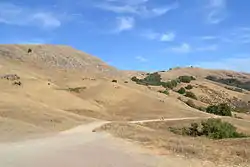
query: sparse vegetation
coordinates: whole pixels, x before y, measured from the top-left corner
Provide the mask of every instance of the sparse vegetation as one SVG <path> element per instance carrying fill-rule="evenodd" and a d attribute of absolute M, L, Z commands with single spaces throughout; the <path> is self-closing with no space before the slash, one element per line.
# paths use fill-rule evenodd
<path fill-rule="evenodd" d="M 242 107 L 235 107 L 233 111 L 235 112 L 242 113 L 248 113 L 250 110 L 250 108 Z"/>
<path fill-rule="evenodd" d="M 128 81 L 124 81 L 124 83 L 128 83 Z"/>
<path fill-rule="evenodd" d="M 188 85 L 185 87 L 188 91 L 189 90 L 193 89 L 193 86 L 192 85 Z"/>
<path fill-rule="evenodd" d="M 233 91 L 242 93 L 243 91 L 243 89 L 239 88 L 229 87 L 225 87 L 226 89 L 231 90 Z"/>
<path fill-rule="evenodd" d="M 185 102 L 187 105 L 198 110 L 202 111 L 206 111 L 206 108 L 200 106 L 196 106 L 194 102 L 193 101 L 189 99 L 189 100 Z"/>
<path fill-rule="evenodd" d="M 112 80 L 112 82 L 117 83 L 119 81 L 115 80 Z"/>
<path fill-rule="evenodd" d="M 245 134 L 237 132 L 236 127 L 235 127 L 231 124 L 227 122 L 224 122 L 220 119 L 209 119 L 205 121 L 203 121 L 200 123 L 191 123 L 190 127 L 177 128 L 173 127 L 170 128 L 170 131 L 175 133 L 178 134 L 192 136 L 192 137 L 205 136 L 212 139 L 216 139 L 235 138 L 239 138 L 248 137 Z"/>
<path fill-rule="evenodd" d="M 237 79 L 233 78 L 225 78 L 227 79 L 222 78 L 218 78 L 214 76 L 207 76 L 206 79 L 216 82 L 224 84 L 231 86 L 237 87 L 243 89 L 249 90 L 250 92 L 250 81 L 247 82 L 243 82 Z"/>
<path fill-rule="evenodd" d="M 149 72 L 146 77 L 142 79 L 139 79 L 135 76 L 134 76 L 130 79 L 138 84 L 148 86 L 148 85 L 155 86 L 163 86 L 165 88 L 172 89 L 178 85 L 181 82 L 188 83 L 192 81 L 190 80 L 195 80 L 195 78 L 191 76 L 181 76 L 177 79 L 172 80 L 165 82 L 162 81 L 161 75 L 157 72 L 150 74 Z"/>
<path fill-rule="evenodd" d="M 162 84 L 161 79 L 160 73 L 159 75 L 156 71 L 155 73 L 150 74 L 150 73 L 143 79 L 139 79 L 136 77 L 135 76 L 130 79 L 138 84 L 143 85 L 145 85 L 160 86 Z"/>
<path fill-rule="evenodd" d="M 187 97 L 197 100 L 198 99 L 194 93 L 189 91 L 187 91 L 185 95 Z"/>
<path fill-rule="evenodd" d="M 189 83 L 193 80 L 197 80 L 192 76 L 181 76 L 180 75 L 179 80 L 184 83 Z"/>
<path fill-rule="evenodd" d="M 77 87 L 73 88 L 68 88 L 68 91 L 72 92 L 79 93 L 83 90 L 87 88 L 85 87 Z"/>
<path fill-rule="evenodd" d="M 3 76 L 2 75 L 1 79 L 7 79 L 5 80 L 15 81 L 20 79 L 20 77 L 16 74 L 7 74 Z"/>
<path fill-rule="evenodd" d="M 208 107 L 207 106 L 206 112 L 209 113 L 222 116 L 232 116 L 232 111 L 231 107 L 227 104 L 225 103 L 221 103 L 223 104 L 216 105 L 212 105 Z"/>
<path fill-rule="evenodd" d="M 177 86 L 179 82 L 177 81 L 179 80 L 173 80 L 166 82 L 162 82 L 162 86 L 166 88 L 172 89 Z"/>
<path fill-rule="evenodd" d="M 185 88 L 181 87 L 178 91 L 178 93 L 183 95 L 183 94 L 187 93 L 186 92 Z"/>
<path fill-rule="evenodd" d="M 169 95 L 169 91 L 167 89 L 163 91 L 159 91 L 159 92 L 164 94 Z"/>

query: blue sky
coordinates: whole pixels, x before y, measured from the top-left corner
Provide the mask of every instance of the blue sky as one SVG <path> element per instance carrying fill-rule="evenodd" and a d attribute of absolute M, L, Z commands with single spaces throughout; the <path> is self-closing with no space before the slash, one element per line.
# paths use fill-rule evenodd
<path fill-rule="evenodd" d="M 80 0 L 76 1 L 66 0 L 45 0 L 41 1 L 27 0 L 0 0 L 0 43 L 19 43 L 42 44 L 46 43 L 53 44 L 65 44 L 81 50 L 99 57 L 108 63 L 120 69 L 141 70 L 147 70 L 149 71 L 166 69 L 177 66 L 187 66 L 191 65 L 205 67 L 205 68 L 228 69 L 240 71 L 250 72 L 250 9 L 249 11 L 250 1 L 244 0 L 236 1 L 238 0 Z"/>

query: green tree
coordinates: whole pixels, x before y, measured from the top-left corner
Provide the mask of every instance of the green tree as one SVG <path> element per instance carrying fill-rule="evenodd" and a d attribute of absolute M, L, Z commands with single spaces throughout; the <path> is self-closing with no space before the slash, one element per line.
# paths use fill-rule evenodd
<path fill-rule="evenodd" d="M 232 116 L 232 111 L 231 107 L 227 104 L 225 103 L 221 103 L 223 104 L 216 105 L 212 105 L 208 107 L 207 106 L 206 112 L 209 113 L 222 116 Z"/>
<path fill-rule="evenodd" d="M 179 94 L 185 94 L 186 92 L 185 88 L 181 87 L 178 91 Z"/>

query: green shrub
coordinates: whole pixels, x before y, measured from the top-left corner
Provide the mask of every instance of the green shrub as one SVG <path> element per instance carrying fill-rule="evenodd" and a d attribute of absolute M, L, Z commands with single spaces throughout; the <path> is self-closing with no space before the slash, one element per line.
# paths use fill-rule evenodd
<path fill-rule="evenodd" d="M 174 87 L 170 81 L 168 82 L 162 82 L 161 85 L 165 88 L 173 89 Z"/>
<path fill-rule="evenodd" d="M 230 106 L 225 103 L 221 103 L 223 104 L 216 105 L 212 105 L 208 107 L 207 106 L 206 112 L 209 113 L 222 116 L 232 116 L 232 110 Z"/>
<path fill-rule="evenodd" d="M 204 120 L 201 124 L 202 126 L 201 130 L 201 134 L 213 139 L 233 138 L 239 138 L 246 137 L 246 135 L 237 132 L 235 127 L 231 124 L 230 123 L 221 121 L 221 119 L 209 119 L 205 121 Z"/>
<path fill-rule="evenodd" d="M 185 94 L 186 92 L 185 88 L 181 87 L 178 91 L 179 94 Z"/>
<path fill-rule="evenodd" d="M 132 81 L 137 82 L 140 80 L 135 76 L 134 75 L 131 79 Z"/>
<path fill-rule="evenodd" d="M 196 79 L 192 76 L 180 76 L 179 78 L 181 82 L 185 83 L 189 83 L 193 80 L 194 80 Z"/>
<path fill-rule="evenodd" d="M 178 85 L 178 80 L 170 80 L 172 81 L 165 82 L 161 82 L 161 85 L 165 88 L 167 88 L 172 89 Z"/>
<path fill-rule="evenodd" d="M 197 100 L 197 99 L 196 95 L 192 92 L 187 91 L 185 95 L 187 97 Z"/>
<path fill-rule="evenodd" d="M 138 84 L 145 85 L 160 86 L 162 84 L 161 79 L 160 73 L 159 75 L 156 71 L 155 73 L 150 74 L 150 73 L 143 79 L 139 79 L 136 77 L 135 76 L 130 79 Z"/>
<path fill-rule="evenodd" d="M 201 136 L 205 136 L 212 139 L 216 139 L 233 138 L 237 138 L 248 137 L 245 134 L 237 132 L 236 127 L 235 127 L 231 124 L 230 123 L 221 121 L 221 119 L 214 119 L 212 118 L 207 120 L 200 122 L 202 123 L 191 123 L 190 127 L 177 128 L 171 127 L 170 130 L 172 132 L 178 134 L 186 135 L 194 137 Z"/>
<path fill-rule="evenodd" d="M 188 91 L 189 90 L 193 89 L 193 86 L 191 85 L 189 85 L 185 87 Z"/>

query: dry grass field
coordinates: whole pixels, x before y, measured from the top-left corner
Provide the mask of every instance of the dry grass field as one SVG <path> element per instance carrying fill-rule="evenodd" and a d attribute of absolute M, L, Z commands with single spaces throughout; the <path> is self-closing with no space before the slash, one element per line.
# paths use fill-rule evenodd
<path fill-rule="evenodd" d="M 233 164 L 248 163 L 250 159 L 250 151 L 248 147 L 249 139 L 231 139 L 215 141 L 202 137 L 196 138 L 181 136 L 172 133 L 167 129 L 171 126 L 183 126 L 195 120 L 182 120 L 182 118 L 191 118 L 196 117 L 203 119 L 214 116 L 200 110 L 211 105 L 223 103 L 227 103 L 238 109 L 244 109 L 243 113 L 237 113 L 231 118 L 227 117 L 222 119 L 235 125 L 241 131 L 250 134 L 250 92 L 246 89 L 240 89 L 233 85 L 226 85 L 219 81 L 228 82 L 235 82 L 239 85 L 247 86 L 250 80 L 250 74 L 236 72 L 232 71 L 212 70 L 197 68 L 181 68 L 158 72 L 164 82 L 186 75 L 197 78 L 189 83 L 180 83 L 166 94 L 158 92 L 166 90 L 163 86 L 143 85 L 137 84 L 130 79 L 134 76 L 141 78 L 148 76 L 147 72 L 133 71 L 122 71 L 108 65 L 96 57 L 90 55 L 67 46 L 49 45 L 0 45 L 0 141 L 16 141 L 33 137 L 40 137 L 44 135 L 50 135 L 98 120 L 113 122 L 100 128 L 118 137 L 139 143 L 150 148 L 160 154 L 181 155 L 185 157 L 191 157 L 218 163 Z M 179 88 L 192 85 L 191 92 L 195 94 L 196 100 L 178 93 Z M 134 124 L 128 121 L 158 119 L 163 118 L 168 119 L 178 119 L 174 121 L 138 123 Z M 208 76 L 216 77 L 218 81 L 208 79 Z M 194 106 L 187 105 L 188 100 L 194 102 Z M 239 119 L 233 118 L 235 115 Z"/>

